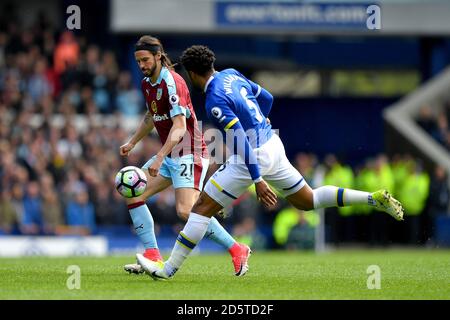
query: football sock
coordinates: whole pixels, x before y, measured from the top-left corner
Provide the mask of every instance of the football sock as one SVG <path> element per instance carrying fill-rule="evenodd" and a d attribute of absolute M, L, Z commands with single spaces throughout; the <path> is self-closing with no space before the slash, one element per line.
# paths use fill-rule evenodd
<path fill-rule="evenodd" d="M 154 231 L 154 222 L 151 214 L 147 206 L 144 202 L 136 202 L 138 203 L 128 205 L 128 209 L 132 220 L 135 231 L 143 245 L 145 249 L 158 248 L 156 239 Z"/>
<path fill-rule="evenodd" d="M 313 190 L 313 195 L 314 207 L 315 209 L 319 208 L 351 206 L 351 205 L 360 204 L 372 205 L 371 197 L 370 193 L 366 192 L 349 189 L 340 188 L 333 186 L 323 186 Z"/>
<path fill-rule="evenodd" d="M 205 238 L 212 240 L 222 246 L 227 250 L 231 248 L 236 242 L 233 238 L 224 228 L 218 221 L 216 218 L 212 217 L 209 224 L 207 231 L 205 235 Z"/>
<path fill-rule="evenodd" d="M 170 257 L 164 265 L 164 270 L 167 275 L 173 276 L 180 267 L 189 254 L 195 247 L 198 243 L 204 236 L 208 228 L 209 223 L 211 219 L 208 217 L 204 216 L 191 212 L 188 220 L 183 230 L 179 234 L 176 241 L 174 246 Z"/>

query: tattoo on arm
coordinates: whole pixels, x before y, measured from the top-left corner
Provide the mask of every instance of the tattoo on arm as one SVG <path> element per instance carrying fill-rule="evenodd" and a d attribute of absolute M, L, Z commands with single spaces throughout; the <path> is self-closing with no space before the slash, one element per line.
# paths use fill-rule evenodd
<path fill-rule="evenodd" d="M 144 122 L 147 126 L 150 122 L 151 124 L 152 117 L 150 113 L 148 112 L 147 112 L 144 117 Z"/>

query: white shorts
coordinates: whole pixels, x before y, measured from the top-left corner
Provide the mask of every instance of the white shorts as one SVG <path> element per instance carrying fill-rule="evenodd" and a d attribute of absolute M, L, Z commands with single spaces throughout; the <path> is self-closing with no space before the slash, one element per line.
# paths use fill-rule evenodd
<path fill-rule="evenodd" d="M 262 177 L 284 197 L 286 197 L 300 190 L 306 183 L 302 176 L 292 165 L 286 157 L 285 150 L 282 142 L 278 135 L 274 134 L 264 145 L 254 150 Z M 229 205 L 242 194 L 253 184 L 250 174 L 245 163 L 237 155 L 233 155 L 216 171 L 206 183 L 204 191 L 218 203 L 224 207 Z"/>

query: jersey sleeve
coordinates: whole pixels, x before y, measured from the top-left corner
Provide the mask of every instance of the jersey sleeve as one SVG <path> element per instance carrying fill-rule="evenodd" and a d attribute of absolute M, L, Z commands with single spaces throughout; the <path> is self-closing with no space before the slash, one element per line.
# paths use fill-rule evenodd
<path fill-rule="evenodd" d="M 254 182 L 258 182 L 261 180 L 261 176 L 256 156 L 250 144 L 243 128 L 238 118 L 232 110 L 225 104 L 217 104 L 208 110 L 207 109 L 208 116 L 218 128 L 220 128 L 224 134 L 231 129 L 235 130 L 235 134 L 233 136 L 234 142 L 234 148 L 233 152 L 241 157 L 244 161 Z M 240 137 L 244 139 L 243 141 L 238 141 Z M 236 134 L 238 132 L 243 134 Z"/>
<path fill-rule="evenodd" d="M 176 116 L 181 114 L 188 118 L 190 117 L 191 113 L 188 107 L 187 108 L 189 92 L 186 84 L 180 81 L 176 81 L 170 73 L 166 79 L 167 83 L 168 97 L 170 105 L 170 117 L 172 118 Z"/>
<path fill-rule="evenodd" d="M 252 89 L 252 93 L 253 93 L 257 101 L 261 111 L 265 117 L 267 117 L 272 107 L 273 101 L 273 97 L 270 93 L 270 92 L 263 88 L 258 84 L 248 79 L 247 79 Z"/>
<path fill-rule="evenodd" d="M 150 110 L 149 109 L 145 93 L 145 86 L 144 88 L 145 84 L 146 78 L 143 78 L 141 82 L 141 91 L 144 98 L 145 108 L 146 106 L 146 111 Z"/>

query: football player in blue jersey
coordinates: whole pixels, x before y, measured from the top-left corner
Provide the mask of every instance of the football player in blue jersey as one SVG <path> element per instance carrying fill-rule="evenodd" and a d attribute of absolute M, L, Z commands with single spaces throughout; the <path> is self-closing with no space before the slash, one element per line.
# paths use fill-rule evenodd
<path fill-rule="evenodd" d="M 184 50 L 180 61 L 187 71 L 192 84 L 206 93 L 206 109 L 208 116 L 226 137 L 227 145 L 232 144 L 233 154 L 210 178 L 195 205 L 184 228 L 178 236 L 170 257 L 165 263 L 150 261 L 138 253 L 137 259 L 147 273 L 155 279 L 168 279 L 175 274 L 196 244 L 204 237 L 211 217 L 240 196 L 254 182 L 258 199 L 266 206 L 275 205 L 277 197 L 270 185 L 274 188 L 295 207 L 301 210 L 309 210 L 328 207 L 345 206 L 360 204 L 370 205 L 389 214 L 397 220 L 403 220 L 403 206 L 384 189 L 372 193 L 331 186 L 323 186 L 312 190 L 302 176 L 291 164 L 285 154 L 284 146 L 278 135 L 274 134 L 267 117 L 272 107 L 273 97 L 268 91 L 251 81 L 234 69 L 227 69 L 219 72 L 214 69 L 215 55 L 207 46 L 196 45 Z M 247 259 L 236 275 L 242 277 L 248 270 Z"/>

